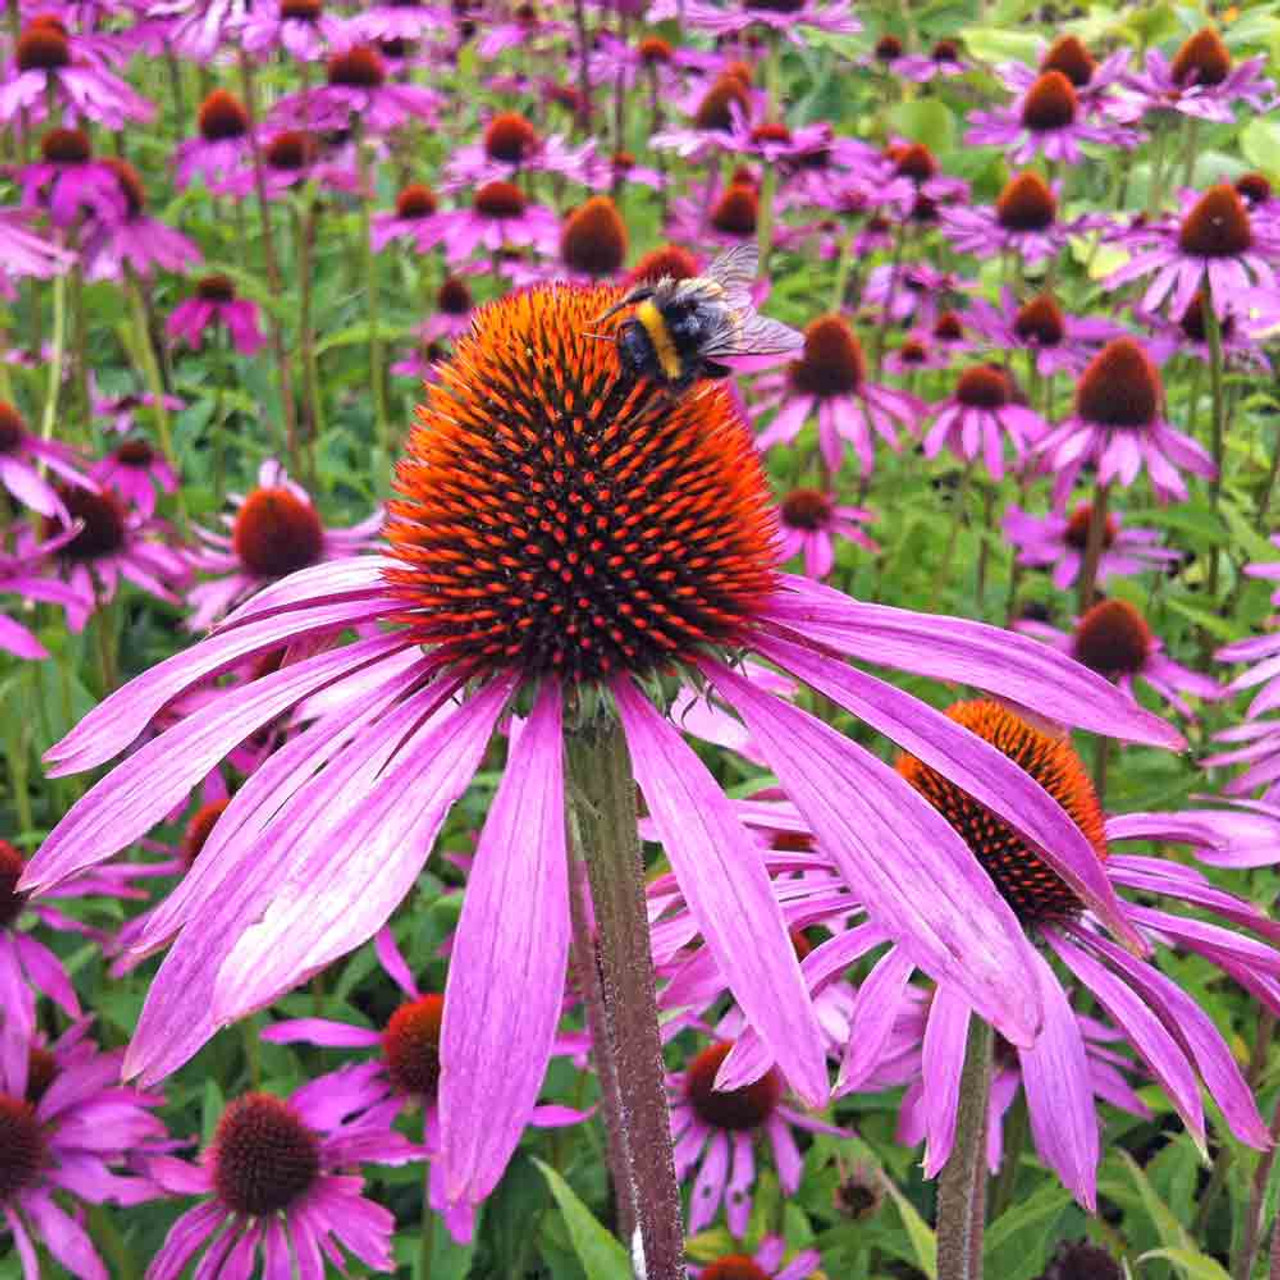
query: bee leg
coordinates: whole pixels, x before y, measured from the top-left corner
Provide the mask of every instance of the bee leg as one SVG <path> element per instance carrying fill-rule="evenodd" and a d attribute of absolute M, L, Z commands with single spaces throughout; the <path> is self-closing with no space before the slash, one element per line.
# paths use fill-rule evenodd
<path fill-rule="evenodd" d="M 722 379 L 730 376 L 732 371 L 729 366 L 713 361 L 704 361 L 702 365 L 703 373 L 706 378 L 713 379 Z"/>

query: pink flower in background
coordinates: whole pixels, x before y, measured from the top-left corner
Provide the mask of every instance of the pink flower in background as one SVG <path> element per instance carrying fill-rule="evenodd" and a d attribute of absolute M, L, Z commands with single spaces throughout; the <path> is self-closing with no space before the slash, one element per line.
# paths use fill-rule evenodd
<path fill-rule="evenodd" d="M 535 173 L 555 174 L 583 184 L 596 159 L 594 142 L 589 141 L 572 146 L 559 134 L 542 135 L 523 114 L 511 110 L 492 115 L 485 125 L 479 142 L 452 149 L 445 164 L 443 189 L 449 191 L 464 187 L 478 187 L 493 181 L 518 182 L 523 175 Z"/>
<path fill-rule="evenodd" d="M 147 520 L 155 515 L 157 487 L 165 493 L 175 493 L 180 480 L 167 460 L 145 438 L 135 437 L 120 444 L 112 453 L 95 465 L 90 474 L 95 483 L 116 493 Z"/>
<path fill-rule="evenodd" d="M 22 167 L 18 176 L 23 188 L 23 203 L 28 207 L 47 207 L 53 226 L 68 228 L 83 214 L 108 222 L 126 215 L 126 202 L 116 173 L 111 165 L 94 157 L 89 136 L 83 130 L 58 128 L 47 132 L 41 141 L 41 161 Z"/>
<path fill-rule="evenodd" d="M 997 481 L 1005 476 L 1004 445 L 1006 437 L 1013 447 L 1018 469 L 1022 467 L 1030 449 L 1039 442 L 1048 426 L 1035 411 L 1015 401 L 1013 385 L 1008 374 L 999 365 L 972 365 L 961 374 L 950 397 L 934 407 L 935 422 L 922 439 L 925 458 L 935 458 L 945 446 L 966 463 L 973 463 L 980 455 L 989 474 Z"/>
<path fill-rule="evenodd" d="M 203 176 L 206 186 L 215 193 L 229 176 L 251 159 L 254 145 L 248 114 L 243 104 L 227 90 L 219 89 L 209 94 L 197 112 L 198 136 L 180 143 L 174 154 L 174 183 L 179 190 L 185 189 L 197 173 Z"/>
<path fill-rule="evenodd" d="M 7 554 L 0 545 L 0 595 L 16 595 L 26 604 L 45 603 L 60 606 L 63 610 L 78 614 L 93 607 L 93 600 L 85 598 L 70 586 L 41 572 L 43 565 L 58 549 L 76 536 L 76 528 L 69 527 L 52 538 L 34 545 L 17 555 Z M 25 660 L 43 660 L 50 655 L 32 632 L 12 617 L 0 612 L 0 649 Z"/>
<path fill-rule="evenodd" d="M 346 1070 L 312 1080 L 285 1100 L 263 1092 L 248 1093 L 228 1104 L 198 1166 L 164 1155 L 144 1161 L 149 1178 L 171 1195 L 206 1197 L 177 1220 L 147 1271 L 148 1280 L 176 1280 L 198 1256 L 201 1270 L 221 1267 L 222 1274 L 251 1275 L 261 1256 L 266 1275 L 288 1266 L 290 1253 L 323 1269 L 322 1256 L 340 1263 L 343 1248 L 372 1270 L 392 1272 L 391 1238 L 396 1224 L 392 1212 L 365 1196 L 360 1164 L 403 1165 L 422 1158 L 422 1151 L 390 1127 L 399 1103 L 394 1102 L 356 1114 L 359 1104 L 358 1071 Z"/>
<path fill-rule="evenodd" d="M 68 485 L 92 489 L 97 486 L 78 468 L 85 460 L 70 446 L 41 438 L 30 432 L 22 415 L 12 404 L 0 400 L 0 483 L 19 503 L 46 517 L 55 517 L 64 524 L 69 522 L 67 510 L 55 487 L 42 474 L 43 470 L 51 471 Z"/>
<path fill-rule="evenodd" d="M 1124 334 L 1119 326 L 1101 317 L 1077 316 L 1064 311 L 1051 291 L 1038 293 L 1019 304 L 1012 290 L 1006 286 L 1001 292 L 999 310 L 983 298 L 975 298 L 966 314 L 967 319 L 989 345 L 1002 352 L 1025 351 L 1034 361 L 1036 371 L 1044 378 L 1063 371 L 1077 377 L 1102 344 Z"/>
<path fill-rule="evenodd" d="M 406 240 L 413 244 L 419 254 L 428 252 L 440 238 L 434 232 L 434 219 L 438 206 L 436 195 L 428 186 L 420 183 L 413 183 L 401 189 L 396 198 L 394 211 L 376 213 L 372 218 L 371 241 L 374 251 L 379 253 L 395 240 Z"/>
<path fill-rule="evenodd" d="M 865 550 L 874 553 L 879 551 L 879 545 L 862 530 L 861 525 L 875 519 L 875 514 L 864 508 L 836 503 L 835 494 L 811 488 L 798 488 L 787 493 L 779 502 L 780 536 L 779 558 L 785 562 L 796 556 L 803 556 L 804 571 L 809 577 L 820 580 L 830 573 L 835 563 L 835 538 L 841 538 L 854 542 Z"/>
<path fill-rule="evenodd" d="M 1148 49 L 1143 69 L 1127 72 L 1124 83 L 1137 110 L 1155 114 L 1171 112 L 1219 123 L 1230 123 L 1235 119 L 1234 107 L 1241 105 L 1264 112 L 1274 93 L 1274 84 L 1260 74 L 1267 61 L 1264 55 L 1236 63 L 1215 29 L 1207 26 L 1186 39 L 1170 60 L 1159 49 Z"/>
<path fill-rule="evenodd" d="M 268 58 L 281 49 L 300 62 L 315 62 L 352 43 L 353 26 L 348 18 L 325 11 L 323 0 L 275 0 L 275 3 L 261 4 L 252 8 L 240 29 L 240 40 L 247 51 L 259 57 Z"/>
<path fill-rule="evenodd" d="M 257 305 L 249 300 L 237 298 L 234 282 L 224 275 L 202 277 L 196 284 L 196 296 L 179 304 L 170 315 L 166 326 L 169 336 L 176 340 L 185 340 L 193 350 L 200 350 L 206 331 L 225 328 L 235 349 L 245 356 L 255 355 L 265 343 L 266 339 L 259 326 Z"/>
<path fill-rule="evenodd" d="M 146 214 L 146 194 L 138 171 L 128 162 L 112 158 L 103 162 L 114 170 L 125 204 L 125 216 L 111 221 L 95 220 L 86 228 L 81 247 L 86 279 L 121 279 L 126 267 L 147 278 L 156 266 L 168 271 L 181 271 L 202 258 L 200 250 L 188 237 Z"/>
<path fill-rule="evenodd" d="M 478 247 L 495 254 L 504 249 L 530 248 L 539 254 L 554 255 L 558 247 L 561 230 L 560 220 L 550 208 L 531 202 L 517 185 L 503 180 L 492 180 L 474 191 L 470 207 L 439 211 L 431 221 L 430 227 L 417 234 L 416 242 L 420 252 L 442 242 L 450 265 L 462 264 Z"/>
<path fill-rule="evenodd" d="M 11 298 L 16 296 L 13 279 L 25 277 L 47 279 L 69 270 L 74 260 L 69 252 L 33 231 L 31 217 L 26 210 L 0 209 L 0 295 Z"/>

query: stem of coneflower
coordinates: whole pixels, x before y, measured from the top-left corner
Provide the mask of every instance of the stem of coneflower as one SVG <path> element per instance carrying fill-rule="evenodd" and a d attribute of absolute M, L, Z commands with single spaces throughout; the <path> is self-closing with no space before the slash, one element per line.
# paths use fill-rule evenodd
<path fill-rule="evenodd" d="M 391 458 L 390 422 L 387 404 L 382 345 L 379 324 L 377 272 L 377 256 L 372 245 L 371 224 L 373 195 L 367 149 L 363 138 L 357 138 L 358 178 L 360 189 L 360 229 L 362 238 L 365 272 L 366 308 L 370 334 L 370 375 L 373 387 L 376 431 L 379 446 L 386 460 Z"/>
<path fill-rule="evenodd" d="M 430 1162 L 424 1162 L 424 1170 L 422 1184 L 422 1221 L 419 1238 L 419 1264 L 415 1280 L 430 1280 L 434 1250 L 435 1225 L 436 1215 L 430 1207 Z"/>
<path fill-rule="evenodd" d="M 1094 767 L 1093 776 L 1094 788 L 1099 804 L 1105 808 L 1109 764 L 1111 753 L 1111 739 L 1104 735 L 1099 735 L 1095 739 Z"/>
<path fill-rule="evenodd" d="M 874 367 L 877 379 L 881 372 L 883 356 L 889 329 L 892 324 L 892 308 L 895 298 L 907 234 L 907 222 L 902 222 L 896 227 L 889 279 L 881 321 L 877 329 L 874 356 Z"/>
<path fill-rule="evenodd" d="M 651 63 L 646 69 L 648 78 L 650 101 L 650 136 L 659 132 L 666 120 L 662 108 L 658 66 Z M 669 197 L 665 150 L 655 149 L 654 154 L 656 167 L 661 177 L 660 204 L 660 224 L 665 224 L 668 212 Z"/>
<path fill-rule="evenodd" d="M 942 586 L 948 575 L 965 517 L 974 463 L 971 459 L 965 463 L 959 483 L 953 496 L 953 515 L 951 523 L 951 530 L 935 573 L 931 589 L 928 611 L 936 612 Z"/>
<path fill-rule="evenodd" d="M 936 1239 L 937 1243 L 937 1280 L 981 1280 L 986 1178 L 986 1137 L 994 1037 L 990 1024 L 975 1016 L 971 1018 L 964 1066 L 960 1081 L 954 1145 L 939 1180 Z"/>
<path fill-rule="evenodd" d="M 842 311 L 849 280 L 854 234 L 853 229 L 848 229 L 845 235 L 841 237 L 834 284 L 829 311 L 838 314 Z"/>
<path fill-rule="evenodd" d="M 1268 531 L 1267 517 L 1274 491 L 1277 475 L 1280 470 L 1280 431 L 1272 441 L 1271 457 L 1265 482 L 1259 502 L 1257 516 L 1257 525 L 1265 535 Z"/>
<path fill-rule="evenodd" d="M 598 1058 L 611 1058 L 618 1086 L 621 1133 L 618 1140 L 623 1153 L 627 1185 L 616 1188 L 619 1196 L 633 1199 L 646 1280 L 683 1280 L 685 1273 L 679 1193 L 674 1167 L 651 954 L 642 861 L 637 831 L 636 788 L 626 741 L 618 720 L 601 717 L 569 734 L 567 752 L 575 848 L 586 863 L 596 926 L 596 959 L 602 985 L 606 1044 L 596 1046 Z"/>
<path fill-rule="evenodd" d="M 1259 1155 L 1252 1179 L 1251 1191 L 1238 1253 L 1233 1260 L 1231 1271 L 1232 1280 L 1249 1280 L 1262 1236 L 1268 1188 L 1277 1153 L 1276 1143 L 1280 1140 L 1280 1104 L 1278 1102 L 1270 1128 L 1273 1145 Z M 1276 1024 L 1275 1016 L 1267 1009 L 1261 1015 L 1246 1077 L 1252 1088 L 1260 1080 L 1265 1068 Z M 1213 1204 L 1206 1193 L 1204 1218 L 1207 1223 L 1208 1209 Z M 1276 1274 L 1273 1240 L 1272 1276 Z M 1280 1238 L 1280 1228 L 1276 1228 L 1276 1236 Z"/>
<path fill-rule="evenodd" d="M 1215 308 L 1210 279 L 1205 273 L 1201 293 L 1201 309 L 1210 357 L 1211 417 L 1211 449 L 1216 472 L 1210 483 L 1211 506 L 1216 512 L 1220 503 L 1225 458 L 1226 412 L 1227 406 L 1224 391 L 1224 357 L 1221 327 Z M 1220 556 L 1218 547 L 1215 543 L 1210 560 L 1208 590 L 1211 595 L 1217 591 Z"/>
<path fill-rule="evenodd" d="M 1185 162 L 1184 173 L 1184 186 L 1194 187 L 1195 181 L 1195 172 L 1198 155 L 1199 120 L 1193 116 L 1188 118 L 1188 124 L 1186 136 Z"/>
<path fill-rule="evenodd" d="M 54 277 L 53 288 L 53 330 L 51 358 L 48 367 L 48 382 L 42 416 L 40 434 L 43 441 L 51 440 L 59 402 L 63 370 L 66 318 L 66 303 L 67 287 L 66 276 L 61 273 Z"/>
<path fill-rule="evenodd" d="M 1108 515 L 1109 485 L 1098 483 L 1095 487 L 1086 539 L 1085 552 L 1078 583 L 1077 612 L 1082 614 L 1093 604 L 1096 594 L 1097 572 L 1104 547 Z"/>
<path fill-rule="evenodd" d="M 318 218 L 318 207 L 315 197 L 315 185 L 313 180 L 306 183 L 302 198 L 301 226 L 297 238 L 297 252 L 300 281 L 299 332 L 308 409 L 309 426 L 306 441 L 309 462 L 308 475 L 314 482 L 316 444 L 324 429 L 323 405 L 312 321 L 312 307 L 313 293 L 312 264 Z"/>
<path fill-rule="evenodd" d="M 994 512 L 995 486 L 983 484 L 982 488 L 983 492 L 983 513 L 981 534 L 977 561 L 975 590 L 977 611 L 980 617 L 983 610 L 986 581 L 990 550 L 990 541 Z"/>
<path fill-rule="evenodd" d="M 591 81 L 589 64 L 590 48 L 586 17 L 585 0 L 574 0 L 574 21 L 578 47 L 579 59 L 578 73 L 580 101 L 578 111 L 578 121 L 585 132 L 589 132 L 592 114 L 591 105 Z"/>
<path fill-rule="evenodd" d="M 243 48 L 239 52 L 239 66 L 244 105 L 250 133 L 255 187 L 260 217 L 264 262 L 272 297 L 282 297 L 282 280 L 275 251 L 262 151 L 257 133 L 256 89 L 251 60 Z M 272 312 L 271 316 L 270 339 L 277 368 L 289 466 L 295 472 L 300 472 L 297 438 L 297 420 L 283 322 Z"/>
<path fill-rule="evenodd" d="M 1015 1103 L 1005 1123 L 1002 1158 L 999 1170 L 994 1179 L 989 1199 L 990 1207 L 989 1219 L 994 1223 L 1012 1203 L 1016 1185 L 1018 1170 L 1029 1133 L 1029 1113 L 1024 1099 L 1018 1098 Z"/>

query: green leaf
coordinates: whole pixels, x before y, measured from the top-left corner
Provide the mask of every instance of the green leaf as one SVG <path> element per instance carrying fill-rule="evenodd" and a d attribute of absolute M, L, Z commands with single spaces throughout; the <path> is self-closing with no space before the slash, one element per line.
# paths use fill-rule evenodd
<path fill-rule="evenodd" d="M 1173 1263 L 1188 1280 L 1230 1280 L 1228 1273 L 1216 1260 L 1193 1249 L 1176 1249 L 1170 1248 L 1153 1250 L 1141 1255 L 1137 1260 L 1140 1265 L 1150 1260 L 1165 1260 Z"/>
<path fill-rule="evenodd" d="M 621 1243 L 604 1228 L 559 1174 L 548 1165 L 534 1158 L 533 1162 L 543 1175 L 560 1210 L 579 1260 L 589 1280 L 631 1280 L 632 1270 L 629 1255 Z"/>
<path fill-rule="evenodd" d="M 1025 1200 L 1012 1206 L 987 1229 L 984 1246 L 987 1273 L 1013 1280 L 1017 1277 L 1029 1277 L 1041 1272 L 1047 1251 L 1049 1232 L 1054 1229 L 1062 1213 L 1072 1202 L 1072 1194 L 1054 1183 L 1047 1183 Z"/>
<path fill-rule="evenodd" d="M 1280 122 L 1259 117 L 1246 124 L 1239 134 L 1240 149 L 1248 161 L 1275 181 L 1280 181 Z"/>
<path fill-rule="evenodd" d="M 1118 1148 L 1108 1164 L 1113 1166 L 1119 1164 L 1128 1175 L 1137 1191 L 1144 1208 L 1161 1241 L 1175 1251 L 1184 1251 L 1190 1256 L 1196 1256 L 1190 1237 L 1176 1216 L 1159 1196 L 1143 1171 L 1127 1151 Z"/>
<path fill-rule="evenodd" d="M 1239 638 L 1240 628 L 1231 621 L 1205 608 L 1198 607 L 1171 596 L 1166 603 L 1171 610 L 1200 626 L 1208 633 L 1225 642 Z"/>
<path fill-rule="evenodd" d="M 991 27 L 969 27 L 961 30 L 960 34 L 968 50 L 976 59 L 991 63 L 1014 60 L 1033 65 L 1037 62 L 1045 42 L 1043 36 L 1027 32 L 1020 32 Z"/>
<path fill-rule="evenodd" d="M 918 1265 L 930 1280 L 937 1280 L 937 1247 L 934 1232 L 923 1219 L 912 1204 L 891 1179 L 885 1176 L 883 1186 L 897 1208 L 904 1227 L 912 1246 Z"/>
<path fill-rule="evenodd" d="M 890 111 L 889 118 L 892 128 L 911 141 L 926 144 L 938 157 L 947 154 L 955 148 L 956 124 L 953 114 L 940 100 L 932 99 L 917 99 L 899 104 Z"/>

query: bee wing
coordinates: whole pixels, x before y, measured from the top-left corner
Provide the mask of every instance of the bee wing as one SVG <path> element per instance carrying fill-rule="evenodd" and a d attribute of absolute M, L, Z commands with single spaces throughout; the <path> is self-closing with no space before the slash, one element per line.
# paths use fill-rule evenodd
<path fill-rule="evenodd" d="M 804 338 L 800 332 L 783 323 L 749 310 L 744 312 L 727 314 L 722 322 L 709 334 L 699 353 L 707 358 L 714 359 L 748 356 L 783 356 L 803 348 Z"/>
<path fill-rule="evenodd" d="M 716 258 L 707 269 L 705 278 L 713 282 L 723 292 L 725 300 L 733 309 L 745 309 L 751 305 L 750 287 L 757 277 L 759 262 L 758 246 L 754 243 L 744 243 L 730 249 Z"/>

